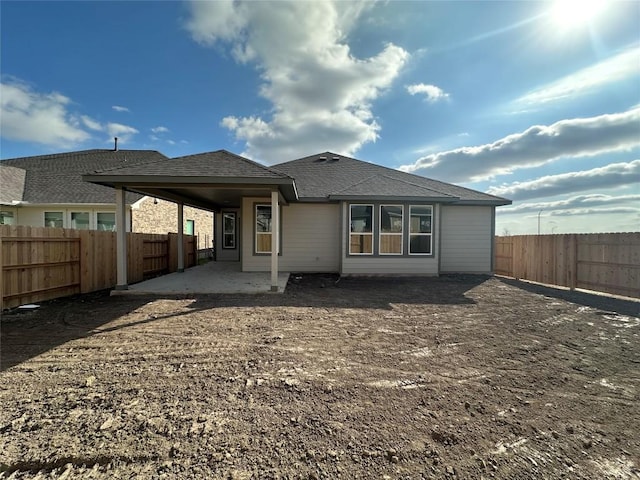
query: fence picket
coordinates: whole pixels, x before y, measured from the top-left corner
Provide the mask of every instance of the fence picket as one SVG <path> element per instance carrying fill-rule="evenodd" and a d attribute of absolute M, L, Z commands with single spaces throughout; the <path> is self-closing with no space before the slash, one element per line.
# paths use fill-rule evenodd
<path fill-rule="evenodd" d="M 79 293 L 85 293 L 114 287 L 116 283 L 116 241 L 115 232 L 85 231 L 58 228 L 0 225 L 0 310 L 28 303 L 41 301 Z M 171 258 L 176 258 L 176 252 L 169 247 L 176 249 L 176 241 L 171 242 L 168 235 L 152 235 L 129 232 L 127 237 L 129 250 L 128 271 L 130 283 L 134 283 L 158 272 L 149 270 L 146 265 L 144 255 L 146 243 L 160 245 L 154 251 L 159 255 L 151 265 L 165 265 L 159 271 L 166 273 L 173 272 Z M 185 267 L 197 264 L 197 256 L 191 254 L 191 248 L 185 256 Z M 197 245 L 197 237 L 187 236 L 185 243 L 190 246 Z"/>
<path fill-rule="evenodd" d="M 563 286 L 571 288 L 582 288 L 614 294 L 640 298 L 640 233 L 574 234 L 546 235 L 528 235 L 501 237 L 495 238 L 495 270 L 496 274 L 542 283 Z"/>

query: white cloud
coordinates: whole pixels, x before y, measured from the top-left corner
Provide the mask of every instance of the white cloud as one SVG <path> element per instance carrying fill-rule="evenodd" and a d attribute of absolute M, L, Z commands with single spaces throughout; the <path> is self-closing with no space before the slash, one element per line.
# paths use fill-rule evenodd
<path fill-rule="evenodd" d="M 640 46 L 636 46 L 589 67 L 585 68 L 551 83 L 538 88 L 515 100 L 513 104 L 530 106 L 540 105 L 554 101 L 565 99 L 589 93 L 604 85 L 616 82 L 631 77 L 640 75 Z"/>
<path fill-rule="evenodd" d="M 511 207 L 501 207 L 497 210 L 496 221 L 496 233 L 507 231 L 511 234 L 536 234 L 539 224 L 541 233 L 592 233 L 636 231 L 640 228 L 640 195 L 634 194 L 617 196 L 613 195 L 592 194 L 577 196 L 562 200 L 549 202 L 526 203 Z"/>
<path fill-rule="evenodd" d="M 550 216 L 583 216 L 587 217 L 591 215 L 600 214 L 629 214 L 640 213 L 640 208 L 636 207 L 612 207 L 610 208 L 602 208 L 580 209 L 573 209 L 556 211 L 550 212 Z"/>
<path fill-rule="evenodd" d="M 167 127 L 161 126 L 156 126 L 158 127 L 151 128 L 151 131 L 156 134 L 159 133 L 165 133 L 169 132 L 169 129 Z"/>
<path fill-rule="evenodd" d="M 624 163 L 616 163 L 588 170 L 545 176 L 530 181 L 514 183 L 490 188 L 488 193 L 509 198 L 513 200 L 522 200 L 545 197 L 582 191 L 615 187 L 630 184 L 637 184 L 640 180 L 640 159 Z"/>
<path fill-rule="evenodd" d="M 445 100 L 449 98 L 449 94 L 444 92 L 442 89 L 434 85 L 420 83 L 420 84 L 407 85 L 406 89 L 410 95 L 423 94 L 425 95 L 425 99 L 430 103 L 434 103 L 441 100 Z"/>
<path fill-rule="evenodd" d="M 130 112 L 129 108 L 123 106 L 115 105 L 111 107 L 113 108 L 112 109 L 119 112 Z"/>
<path fill-rule="evenodd" d="M 168 139 L 166 142 L 171 145 L 175 145 L 177 143 L 174 140 Z"/>
<path fill-rule="evenodd" d="M 36 92 L 27 85 L 17 81 L 8 81 L 0 83 L 0 131 L 3 138 L 16 141 L 33 142 L 60 148 L 69 148 L 89 139 L 90 135 L 80 127 L 80 123 L 77 118 L 68 111 L 68 107 L 71 102 L 69 98 L 57 92 L 45 93 Z"/>
<path fill-rule="evenodd" d="M 117 123 L 108 123 L 106 126 L 106 130 L 110 137 L 118 137 L 119 141 L 123 143 L 129 142 L 133 135 L 139 133 L 138 130 L 130 126 L 125 125 Z"/>
<path fill-rule="evenodd" d="M 519 214 L 527 212 L 559 212 L 568 210 L 573 211 L 577 209 L 584 209 L 588 207 L 601 207 L 607 205 L 629 205 L 631 206 L 640 204 L 640 194 L 621 195 L 616 196 L 601 194 L 589 194 L 585 195 L 574 196 L 566 199 L 548 202 L 532 202 L 504 207 L 499 210 L 501 214 Z"/>
<path fill-rule="evenodd" d="M 80 117 L 83 124 L 88 128 L 92 130 L 98 131 L 102 131 L 104 127 L 97 121 L 86 115 L 83 115 Z"/>
<path fill-rule="evenodd" d="M 370 5 L 363 2 L 318 1 L 314 2 L 248 2 L 227 0 L 215 2 L 190 2 L 191 16 L 187 27 L 195 41 L 208 45 L 224 42 L 230 44 L 232 53 L 239 63 L 254 62 L 263 80 L 259 94 L 273 104 L 269 118 L 260 116 L 238 117 L 230 114 L 221 121 L 221 125 L 233 132 L 236 138 L 246 143 L 245 154 L 271 163 L 305 154 L 329 149 L 339 153 L 352 154 L 365 143 L 377 140 L 380 127 L 372 115 L 372 102 L 390 86 L 408 59 L 408 52 L 389 43 L 375 56 L 364 59 L 354 57 L 345 39 L 361 14 Z"/>
<path fill-rule="evenodd" d="M 608 152 L 629 150 L 640 145 L 638 126 L 640 119 L 640 108 L 635 108 L 625 112 L 586 118 L 578 118 L 563 120 L 547 126 L 541 125 L 533 126 L 521 133 L 509 135 L 490 144 L 456 149 L 424 156 L 411 165 L 404 165 L 399 169 L 409 172 L 432 175 L 444 180 L 465 182 L 487 179 L 502 174 L 509 174 L 518 169 L 536 167 L 564 157 L 576 157 L 593 156 Z"/>

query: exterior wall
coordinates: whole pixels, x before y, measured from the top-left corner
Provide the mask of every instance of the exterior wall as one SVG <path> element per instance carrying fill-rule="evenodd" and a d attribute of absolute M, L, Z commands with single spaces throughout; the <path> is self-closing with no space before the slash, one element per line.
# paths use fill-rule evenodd
<path fill-rule="evenodd" d="M 440 215 L 440 206 L 435 203 L 432 223 L 433 227 L 432 231 L 433 238 L 432 246 L 433 254 L 422 256 L 418 255 L 406 256 L 382 256 L 370 255 L 354 256 L 348 254 L 349 218 L 348 202 L 342 202 L 341 207 L 342 217 L 342 230 L 340 243 L 341 247 L 342 264 L 340 274 L 345 275 L 403 275 L 434 276 L 438 275 L 439 236 L 438 219 Z M 405 207 L 405 215 L 409 214 Z M 369 203 L 367 202 L 351 202 L 355 203 Z"/>
<path fill-rule="evenodd" d="M 441 253 L 441 262 L 440 269 L 442 273 L 490 273 L 492 268 L 493 219 L 494 213 L 493 207 L 477 206 L 452 206 L 442 206 L 441 227 L 442 232 Z"/>
<path fill-rule="evenodd" d="M 132 232 L 145 233 L 165 234 L 171 232 L 177 232 L 178 228 L 177 226 L 178 206 L 176 203 L 158 199 L 156 205 L 154 197 L 145 197 L 132 206 Z M 213 213 L 191 207 L 184 206 L 184 228 L 186 233 L 187 220 L 194 220 L 194 234 L 198 236 L 198 249 L 212 248 L 213 244 Z"/>
<path fill-rule="evenodd" d="M 281 242 L 281 254 L 279 258 L 279 270 L 293 272 L 339 272 L 339 205 L 322 203 L 296 203 L 281 207 Z M 270 255 L 254 255 L 254 203 L 271 203 L 269 198 L 243 198 L 241 217 L 241 225 L 242 271 L 270 271 Z"/>
<path fill-rule="evenodd" d="M 90 229 L 97 229 L 97 213 L 115 213 L 115 205 L 93 205 L 89 204 L 67 205 L 61 206 L 53 204 L 48 206 L 38 206 L 0 207 L 1 211 L 10 211 L 14 213 L 14 225 L 20 225 L 38 227 L 44 227 L 44 212 L 63 212 L 63 228 L 72 228 L 71 223 L 71 212 L 89 212 L 90 222 Z M 128 208 L 127 215 L 127 224 L 130 225 L 130 212 Z"/>

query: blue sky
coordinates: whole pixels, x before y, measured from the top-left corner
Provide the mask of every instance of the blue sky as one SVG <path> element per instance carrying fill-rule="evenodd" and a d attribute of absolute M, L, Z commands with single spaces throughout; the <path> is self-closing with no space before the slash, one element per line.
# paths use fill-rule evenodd
<path fill-rule="evenodd" d="M 542 233 L 640 231 L 640 2 L 566 1 L 534 2 L 252 2 L 1 2 L 1 158 L 8 158 L 74 150 L 111 147 L 117 135 L 122 148 L 158 150 L 172 157 L 224 148 L 270 165 L 327 150 L 510 198 L 514 205 L 498 209 L 496 233 L 536 233 L 539 219 Z"/>

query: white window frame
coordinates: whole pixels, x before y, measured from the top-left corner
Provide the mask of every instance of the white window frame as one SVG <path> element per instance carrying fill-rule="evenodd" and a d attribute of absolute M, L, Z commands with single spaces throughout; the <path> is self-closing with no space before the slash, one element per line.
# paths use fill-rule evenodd
<path fill-rule="evenodd" d="M 409 255 L 420 256 L 426 256 L 433 255 L 433 227 L 434 209 L 433 205 L 409 205 L 409 212 L 408 239 L 408 245 Z M 412 209 L 415 208 L 426 208 L 427 206 L 430 210 L 430 233 L 413 233 L 411 229 Z M 430 241 L 429 252 L 411 252 L 411 238 L 414 236 L 428 236 Z"/>
<path fill-rule="evenodd" d="M 111 211 L 96 211 L 95 214 L 95 230 L 100 231 L 110 232 L 115 232 L 115 212 Z M 99 227 L 98 217 L 102 214 L 110 214 L 114 216 L 114 226 L 113 230 L 100 230 Z"/>
<path fill-rule="evenodd" d="M 60 214 L 61 216 L 62 222 L 62 228 L 64 228 L 65 226 L 65 211 L 52 210 L 50 211 L 44 211 L 43 214 L 43 224 L 45 227 L 49 227 L 47 224 L 46 219 L 47 214 Z M 61 228 L 61 227 L 50 227 L 52 228 Z"/>
<path fill-rule="evenodd" d="M 2 210 L 4 211 L 0 211 L 0 225 L 15 225 L 17 215 L 14 212 L 6 210 Z M 7 218 L 11 218 L 11 223 L 5 223 L 5 219 L 9 219 Z"/>
<path fill-rule="evenodd" d="M 374 242 L 375 220 L 375 205 L 371 204 L 358 204 L 354 203 L 352 204 L 348 204 L 349 212 L 349 234 L 348 238 L 349 250 L 349 255 L 360 256 L 370 256 L 374 255 L 375 247 Z M 352 207 L 359 207 L 371 207 L 371 232 L 352 232 Z M 365 235 L 371 237 L 371 252 L 351 252 L 351 235 Z"/>
<path fill-rule="evenodd" d="M 379 240 L 378 248 L 380 256 L 402 256 L 404 253 L 404 205 L 398 204 L 379 204 L 379 226 L 378 230 Z M 385 207 L 399 207 L 401 216 L 401 232 L 382 232 L 382 221 L 383 217 L 382 210 Z M 384 253 L 381 248 L 383 235 L 388 237 L 395 236 L 400 237 L 400 244 L 401 248 L 399 253 Z"/>
<path fill-rule="evenodd" d="M 91 230 L 93 229 L 92 220 L 92 215 L 91 211 L 69 211 L 68 218 L 68 222 L 69 228 L 79 230 L 84 230 L 86 229 L 80 229 L 76 227 L 74 227 L 73 216 L 75 214 L 87 214 L 88 216 L 88 227 L 86 230 Z"/>

